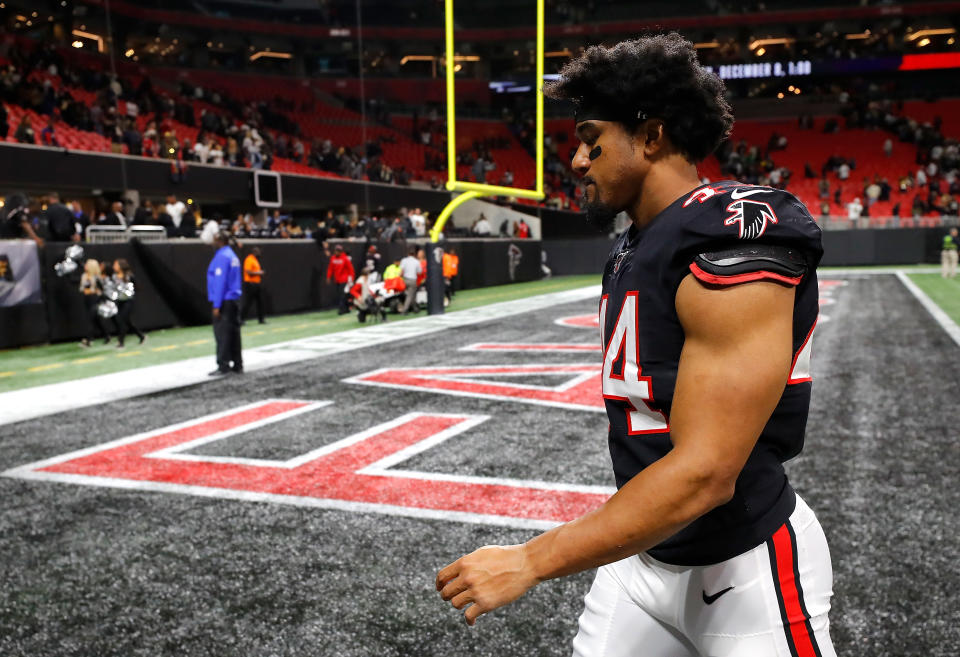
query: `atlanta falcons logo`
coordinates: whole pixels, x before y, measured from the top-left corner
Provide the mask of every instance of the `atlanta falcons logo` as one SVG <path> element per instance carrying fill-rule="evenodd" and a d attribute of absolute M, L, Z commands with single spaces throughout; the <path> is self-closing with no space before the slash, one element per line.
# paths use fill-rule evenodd
<path fill-rule="evenodd" d="M 628 250 L 624 250 L 616 254 L 614 261 L 613 270 L 614 273 L 617 273 L 621 267 L 625 259 L 632 253 Z"/>
<path fill-rule="evenodd" d="M 778 218 L 769 204 L 763 202 L 748 200 L 737 200 L 727 206 L 726 211 L 731 214 L 724 220 L 724 225 L 731 226 L 737 223 L 739 231 L 738 237 L 742 239 L 754 239 L 763 235 L 769 223 L 778 223 Z"/>

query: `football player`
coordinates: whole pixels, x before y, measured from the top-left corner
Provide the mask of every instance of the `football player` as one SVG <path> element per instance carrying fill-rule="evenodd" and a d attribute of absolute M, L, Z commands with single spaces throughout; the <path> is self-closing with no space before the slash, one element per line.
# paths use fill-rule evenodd
<path fill-rule="evenodd" d="M 591 48 L 567 65 L 546 91 L 552 97 L 574 101 L 579 146 L 571 163 L 585 183 L 587 218 L 607 229 L 622 210 L 633 223 L 616 241 L 605 268 L 599 312 L 603 351 L 602 390 L 610 423 L 608 442 L 618 490 L 601 508 L 519 545 L 484 547 L 441 569 L 436 578 L 437 590 L 473 624 L 479 616 L 514 600 L 539 582 L 598 567 L 573 644 L 574 655 L 594 657 L 765 656 L 834 657 L 828 629 L 832 571 L 826 540 L 815 515 L 788 483 L 782 463 L 801 452 L 810 398 L 810 340 L 818 310 L 816 268 L 822 254 L 820 231 L 804 206 L 786 191 L 734 182 L 701 185 L 696 165 L 729 136 L 733 120 L 721 80 L 699 65 L 693 45 L 675 33 Z"/>

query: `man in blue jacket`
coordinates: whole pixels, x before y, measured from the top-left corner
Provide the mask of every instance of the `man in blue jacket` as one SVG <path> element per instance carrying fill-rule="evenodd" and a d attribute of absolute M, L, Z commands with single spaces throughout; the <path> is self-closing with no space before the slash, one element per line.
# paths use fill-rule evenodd
<path fill-rule="evenodd" d="M 239 259 L 229 245 L 229 235 L 220 231 L 213 240 L 217 250 L 207 270 L 207 282 L 208 298 L 212 305 L 212 315 L 216 347 L 217 369 L 209 374 L 215 376 L 243 372 L 240 324 L 240 307 L 239 302 L 242 293 L 241 266 Z"/>

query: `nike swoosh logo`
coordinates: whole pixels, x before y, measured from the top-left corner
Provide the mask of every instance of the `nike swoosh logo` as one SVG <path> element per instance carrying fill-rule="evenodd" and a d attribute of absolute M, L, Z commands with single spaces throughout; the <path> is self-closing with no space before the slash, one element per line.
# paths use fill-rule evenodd
<path fill-rule="evenodd" d="M 728 592 L 735 587 L 731 586 L 716 593 L 712 595 L 708 595 L 704 590 L 702 594 L 703 602 L 708 605 L 712 604 L 723 595 Z"/>
<path fill-rule="evenodd" d="M 733 190 L 733 191 L 729 194 L 734 200 L 738 200 L 751 195 L 762 193 L 770 193 L 775 190 L 769 189 L 752 189 L 741 192 L 739 188 Z"/>

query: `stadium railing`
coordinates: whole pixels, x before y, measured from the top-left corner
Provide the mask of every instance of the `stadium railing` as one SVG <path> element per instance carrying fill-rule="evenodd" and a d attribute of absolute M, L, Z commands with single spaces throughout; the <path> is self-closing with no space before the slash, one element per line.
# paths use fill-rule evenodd
<path fill-rule="evenodd" d="M 85 238 L 88 243 L 97 243 L 101 244 L 112 243 L 124 243 L 135 237 L 144 242 L 158 242 L 168 240 L 166 230 L 161 226 L 133 226 L 126 228 L 119 226 L 88 226 L 85 231 Z"/>

